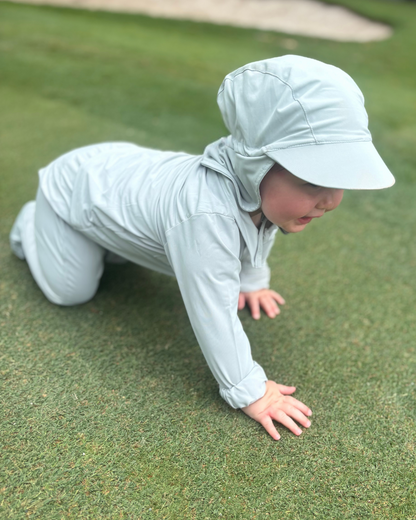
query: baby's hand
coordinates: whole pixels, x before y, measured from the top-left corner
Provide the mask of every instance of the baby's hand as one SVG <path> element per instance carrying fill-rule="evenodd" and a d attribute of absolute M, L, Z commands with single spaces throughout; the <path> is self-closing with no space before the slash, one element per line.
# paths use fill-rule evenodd
<path fill-rule="evenodd" d="M 274 291 L 269 289 L 261 289 L 261 290 L 249 292 L 239 292 L 238 310 L 242 310 L 246 304 L 249 306 L 253 319 L 260 319 L 260 308 L 262 308 L 269 317 L 273 318 L 280 313 L 280 310 L 276 303 L 277 302 L 281 305 L 285 305 L 285 300 L 281 295 Z"/>
<path fill-rule="evenodd" d="M 273 439 L 279 440 L 280 436 L 273 423 L 274 420 L 284 425 L 296 435 L 300 435 L 302 431 L 294 421 L 293 419 L 305 427 L 309 427 L 311 423 L 307 417 L 312 415 L 312 411 L 305 405 L 301 402 L 289 395 L 295 392 L 296 388 L 281 385 L 269 380 L 266 383 L 266 392 L 264 396 L 250 405 L 242 409 L 244 413 L 258 422 L 263 426 Z"/>

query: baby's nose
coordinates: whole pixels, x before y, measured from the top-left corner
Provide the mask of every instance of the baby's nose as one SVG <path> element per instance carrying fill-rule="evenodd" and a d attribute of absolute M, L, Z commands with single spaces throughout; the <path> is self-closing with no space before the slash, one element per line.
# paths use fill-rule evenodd
<path fill-rule="evenodd" d="M 337 207 L 342 201 L 344 189 L 327 188 L 325 191 L 317 206 L 316 205 L 317 209 L 323 209 L 326 211 L 331 211 Z"/>

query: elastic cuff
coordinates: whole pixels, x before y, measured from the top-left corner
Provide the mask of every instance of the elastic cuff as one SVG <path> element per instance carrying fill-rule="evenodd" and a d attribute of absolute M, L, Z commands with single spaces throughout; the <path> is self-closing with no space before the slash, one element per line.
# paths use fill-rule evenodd
<path fill-rule="evenodd" d="M 264 281 L 252 283 L 246 281 L 242 283 L 240 283 L 240 292 L 252 292 L 264 289 L 269 289 L 270 287 L 270 283 L 269 285 L 268 280 L 264 280 Z"/>
<path fill-rule="evenodd" d="M 220 388 L 220 395 L 230 406 L 236 409 L 248 406 L 259 399 L 264 396 L 266 389 L 266 385 L 267 377 L 262 367 L 255 362 L 252 369 L 246 377 L 236 385 L 230 388 Z"/>
<path fill-rule="evenodd" d="M 268 289 L 270 286 L 270 270 L 267 265 L 259 269 L 251 268 L 247 268 L 243 270 L 240 274 L 240 292 L 250 292 L 262 289 Z"/>

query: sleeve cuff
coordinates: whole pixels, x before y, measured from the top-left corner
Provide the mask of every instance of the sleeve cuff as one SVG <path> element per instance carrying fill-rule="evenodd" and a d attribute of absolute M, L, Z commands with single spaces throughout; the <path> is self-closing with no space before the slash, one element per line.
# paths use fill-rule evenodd
<path fill-rule="evenodd" d="M 228 388 L 220 388 L 220 395 L 230 406 L 236 409 L 248 406 L 259 399 L 264 396 L 266 389 L 266 382 L 268 379 L 262 367 L 254 361 L 254 366 L 247 376 L 235 386 Z"/>
<path fill-rule="evenodd" d="M 270 286 L 270 269 L 266 263 L 262 268 L 255 268 L 244 266 L 240 274 L 240 292 L 250 292 L 262 289 L 268 289 Z"/>

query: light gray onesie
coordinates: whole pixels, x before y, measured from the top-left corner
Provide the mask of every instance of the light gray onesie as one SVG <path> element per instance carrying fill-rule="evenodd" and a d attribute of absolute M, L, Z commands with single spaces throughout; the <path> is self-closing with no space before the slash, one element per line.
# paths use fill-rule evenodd
<path fill-rule="evenodd" d="M 139 265 L 176 277 L 195 334 L 211 370 L 219 384 L 222 397 L 234 408 L 245 407 L 264 395 L 266 376 L 262 368 L 252 359 L 250 345 L 237 314 L 239 292 L 269 288 L 269 270 L 266 260 L 272 246 L 277 226 L 266 227 L 266 221 L 257 229 L 247 212 L 238 205 L 234 181 L 202 164 L 209 161 L 209 155 L 199 156 L 146 149 L 129 143 L 104 143 L 75 150 L 60 157 L 39 172 L 40 182 L 36 204 L 27 204 L 20 218 L 20 226 L 28 240 L 23 241 L 24 255 L 38 284 L 49 299 L 55 303 L 65 305 L 81 303 L 93 297 L 103 270 L 104 252 L 108 250 Z"/>

